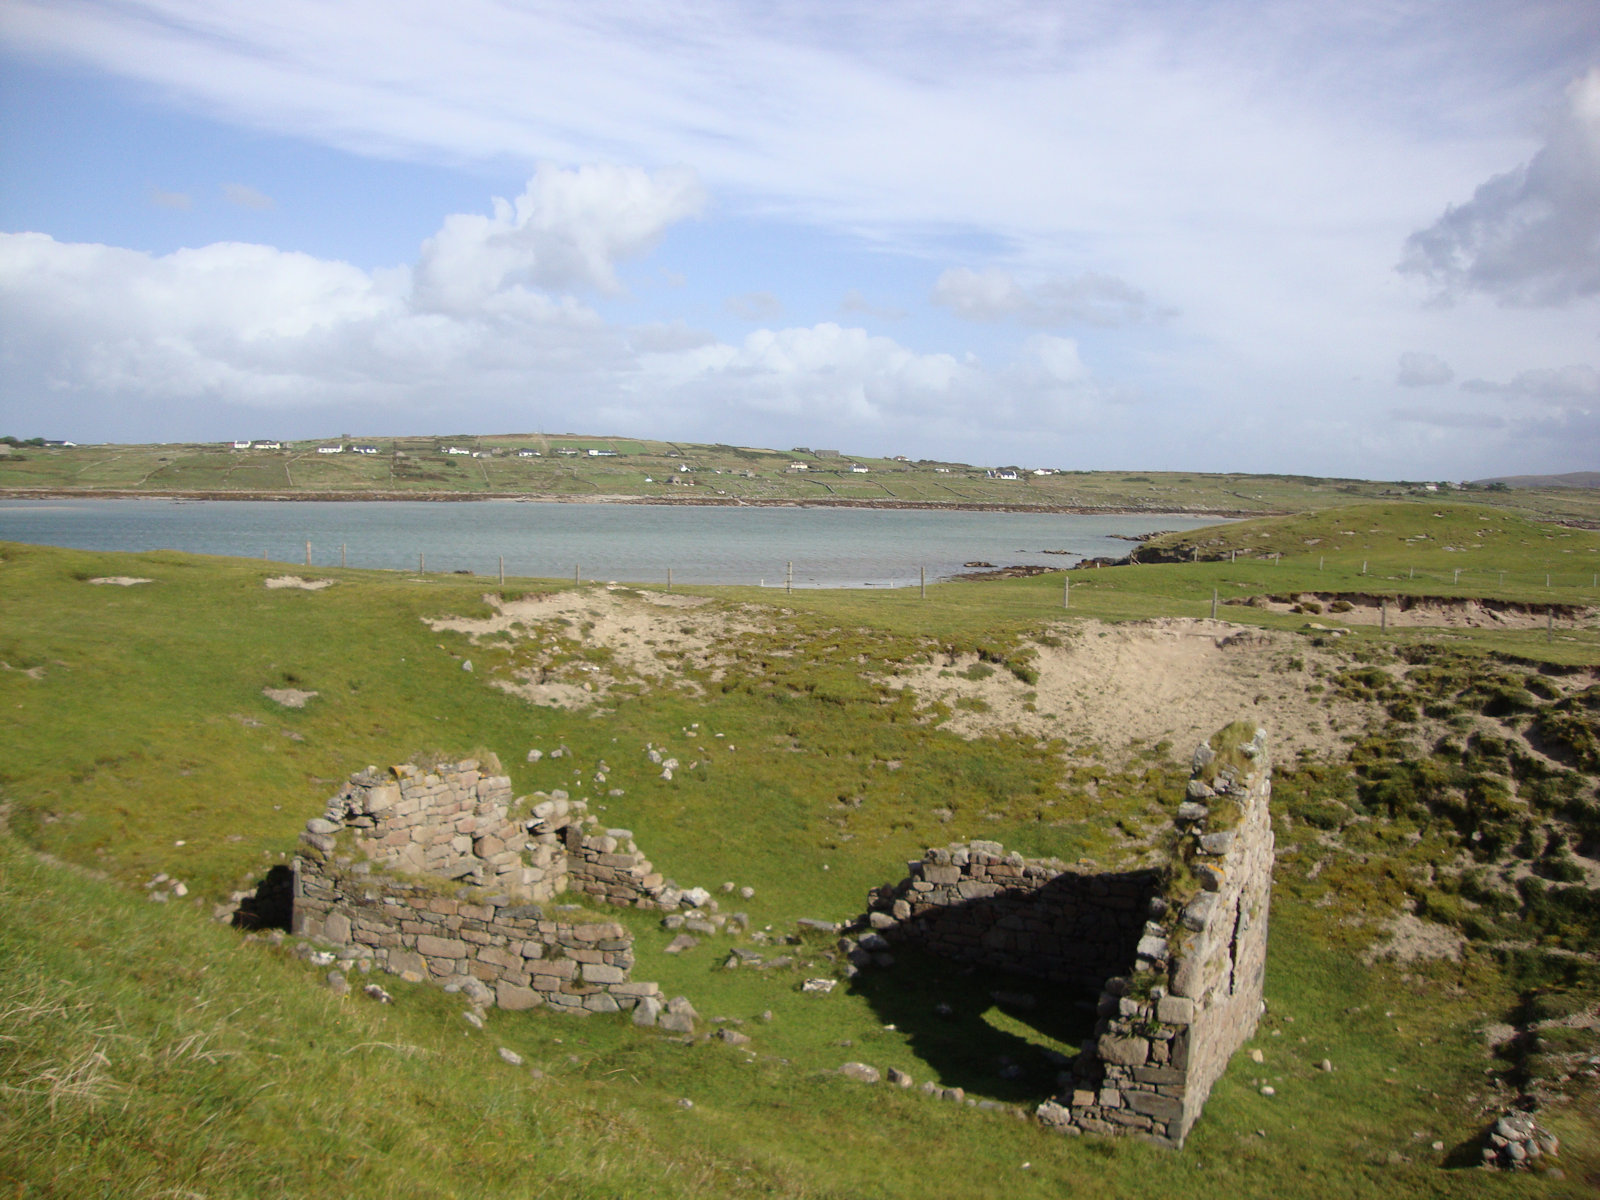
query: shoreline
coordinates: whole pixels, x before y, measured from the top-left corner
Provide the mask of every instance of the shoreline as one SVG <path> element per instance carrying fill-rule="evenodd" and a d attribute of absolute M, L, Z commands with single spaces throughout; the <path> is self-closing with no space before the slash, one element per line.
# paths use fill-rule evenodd
<path fill-rule="evenodd" d="M 774 498 L 633 496 L 615 493 L 583 496 L 513 492 L 478 493 L 369 491 L 356 493 L 335 492 L 230 491 L 37 488 L 0 488 L 0 500 L 41 500 L 48 499 L 210 501 L 382 503 L 399 502 L 455 503 L 488 501 L 541 503 L 638 505 L 691 507 L 830 508 L 929 511 L 956 511 L 1084 515 L 1168 515 L 1236 520 L 1287 514 L 1282 510 L 1197 508 L 1170 505 L 1145 507 L 1064 505 L 966 501 L 927 501 L 829 498 L 781 499 Z"/>

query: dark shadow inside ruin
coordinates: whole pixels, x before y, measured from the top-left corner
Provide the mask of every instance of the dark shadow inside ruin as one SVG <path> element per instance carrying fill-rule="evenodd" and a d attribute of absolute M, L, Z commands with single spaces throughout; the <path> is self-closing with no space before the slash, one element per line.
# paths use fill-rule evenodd
<path fill-rule="evenodd" d="M 1108 978 L 1133 974 L 1137 947 L 1157 878 L 1153 871 L 1099 875 L 1064 872 L 1042 883 L 933 907 L 881 931 L 882 947 L 866 932 L 854 957 L 863 967 L 850 986 L 870 1003 L 881 1021 L 909 1037 L 913 1052 L 933 1071 L 937 1084 L 1009 1103 L 1037 1103 L 1067 1084 L 1081 1049 L 1095 1038 L 1099 1002 Z M 879 890 L 877 904 L 917 894 L 903 887 Z M 885 951 L 893 957 L 890 967 L 873 960 Z"/>
<path fill-rule="evenodd" d="M 288 865 L 274 865 L 257 885 L 255 891 L 240 901 L 232 919 L 232 925 L 236 928 L 255 931 L 269 929 L 290 930 L 293 916 L 294 895 L 293 872 Z"/>
<path fill-rule="evenodd" d="M 1069 1069 L 1082 1041 L 1093 1037 L 1097 991 L 1087 988 L 1044 984 L 1040 979 L 969 964 L 958 964 L 913 947 L 896 949 L 893 968 L 866 968 L 851 983 L 851 990 L 866 999 L 883 1024 L 891 1025 L 909 1038 L 910 1048 L 940 1086 L 961 1088 L 973 1096 L 1017 1104 L 1035 1104 L 1057 1091 L 1059 1073 Z"/>

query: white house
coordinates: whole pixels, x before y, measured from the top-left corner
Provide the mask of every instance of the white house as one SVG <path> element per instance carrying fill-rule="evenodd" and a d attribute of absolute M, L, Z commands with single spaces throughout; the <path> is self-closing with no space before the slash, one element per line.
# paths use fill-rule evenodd
<path fill-rule="evenodd" d="M 379 449 L 376 445 L 366 444 L 352 446 L 351 448 L 355 453 L 366 455 L 375 455 L 379 453 Z"/>
<path fill-rule="evenodd" d="M 788 466 L 789 471 L 808 471 L 808 464 L 801 462 L 791 462 Z"/>
<path fill-rule="evenodd" d="M 471 453 L 469 450 L 461 447 L 451 446 L 444 449 L 444 454 L 456 456 L 466 456 Z"/>
<path fill-rule="evenodd" d="M 265 450 L 278 450 L 282 448 L 282 444 L 277 441 L 256 441 L 250 444 L 251 448 Z"/>
<path fill-rule="evenodd" d="M 1017 471 L 1008 469 L 999 471 L 995 477 L 1001 480 L 1018 480 L 1019 476 Z"/>
<path fill-rule="evenodd" d="M 850 468 L 851 473 L 856 473 L 860 474 L 869 473 L 869 468 L 863 465 L 857 464 L 852 464 Z"/>
<path fill-rule="evenodd" d="M 588 456 L 593 457 L 612 457 L 617 456 L 617 451 L 606 449 L 594 449 L 592 448 L 587 451 Z"/>
<path fill-rule="evenodd" d="M 252 445 L 251 441 L 247 439 L 245 440 L 236 440 L 231 443 L 231 448 L 237 450 L 243 450 L 250 449 Z"/>
<path fill-rule="evenodd" d="M 537 457 L 542 456 L 538 450 L 527 448 L 521 448 L 516 451 L 517 456 L 524 458 Z"/>
<path fill-rule="evenodd" d="M 344 446 L 341 444 L 338 445 L 324 446 L 320 446 L 316 449 L 319 454 L 338 454 L 344 452 Z"/>

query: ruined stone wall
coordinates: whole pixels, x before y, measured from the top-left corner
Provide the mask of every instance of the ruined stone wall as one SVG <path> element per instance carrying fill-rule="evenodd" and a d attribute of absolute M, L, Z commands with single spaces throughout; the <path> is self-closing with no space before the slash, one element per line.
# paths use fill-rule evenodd
<path fill-rule="evenodd" d="M 1179 1147 L 1232 1055 L 1255 1031 L 1262 1003 L 1274 839 L 1270 823 L 1270 770 L 1263 731 L 1244 724 L 1228 727 L 1198 749 L 1185 801 L 1176 812 L 1177 854 L 1169 868 L 1096 875 L 1052 860 L 1029 860 L 988 840 L 929 850 L 900 883 L 871 892 L 865 934 L 851 959 L 864 964 L 895 942 L 910 942 L 940 955 L 1098 990 L 1096 1036 L 1084 1045 L 1063 1092 L 1038 1108 L 1039 1119 L 1068 1133 L 1133 1133 Z"/>
<path fill-rule="evenodd" d="M 1064 1129 L 1102 1133 L 1132 1131 L 1169 1145 L 1180 1146 L 1233 1053 L 1254 1034 L 1262 1009 L 1274 838 L 1270 823 L 1270 770 L 1263 731 L 1253 728 L 1247 741 L 1231 726 L 1197 750 L 1187 798 L 1177 811 L 1178 857 L 1165 895 L 1153 899 L 1150 917 L 1129 972 L 1108 979 L 1100 999 L 1096 1041 L 1077 1061 L 1075 1085 L 1039 1108 L 1040 1119 Z"/>
<path fill-rule="evenodd" d="M 513 818 L 510 780 L 481 772 L 477 760 L 467 760 L 423 770 L 408 763 L 384 773 L 372 768 L 356 773 L 331 801 L 323 817 L 308 821 L 295 864 L 293 931 L 299 935 L 357 949 L 375 964 L 405 978 L 460 988 L 484 1003 L 519 1010 L 543 1004 L 567 1011 L 604 1012 L 659 1002 L 660 988 L 628 977 L 633 964 L 631 935 L 617 923 L 561 919 L 539 907 L 572 886 L 607 902 L 651 906 L 678 897 L 653 870 L 624 829 L 596 832 L 584 805 L 557 793 L 534 804 L 527 818 Z"/>
<path fill-rule="evenodd" d="M 1130 961 L 1145 924 L 1146 907 L 1158 875 L 1153 870 L 1099 875 L 1070 869 L 1055 860 L 1030 861 L 990 840 L 928 850 L 922 860 L 908 863 L 908 877 L 895 887 L 877 889 L 869 898 L 870 922 L 888 942 L 907 941 L 944 956 L 1046 978 L 1059 983 L 1096 987 Z"/>
<path fill-rule="evenodd" d="M 479 761 L 470 759 L 425 770 L 406 763 L 383 773 L 372 767 L 355 774 L 330 801 L 323 817 L 311 819 L 301 837 L 302 845 L 325 856 L 333 853 L 342 834 L 346 851 L 393 872 L 434 877 L 504 891 L 515 899 L 548 900 L 566 889 L 566 857 L 551 837 L 530 847 L 527 829 L 508 818 L 513 797 L 509 777 L 481 773 Z"/>

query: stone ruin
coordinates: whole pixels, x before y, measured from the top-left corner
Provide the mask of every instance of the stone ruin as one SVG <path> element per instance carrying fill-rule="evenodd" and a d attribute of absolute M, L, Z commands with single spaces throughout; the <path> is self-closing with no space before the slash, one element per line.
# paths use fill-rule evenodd
<path fill-rule="evenodd" d="M 664 1003 L 657 983 L 631 981 L 632 936 L 622 925 L 570 914 L 575 906 L 542 907 L 568 891 L 616 905 L 674 909 L 683 897 L 639 851 L 627 829 L 602 829 L 583 803 L 561 793 L 539 794 L 526 816 L 515 816 L 510 778 L 484 772 L 474 759 L 423 768 L 407 763 L 383 772 L 371 767 L 355 774 L 330 801 L 324 816 L 308 821 L 293 868 L 292 932 L 354 950 L 357 957 L 413 982 L 427 981 L 466 992 L 483 1004 L 518 1010 L 544 1005 L 559 1011 L 592 1013 L 634 1009 L 636 1023 L 653 1024 Z"/>
<path fill-rule="evenodd" d="M 1040 977 L 1055 985 L 1058 1004 L 1093 994 L 1097 1023 L 1055 1096 L 1037 1107 L 1039 1121 L 1067 1133 L 1131 1134 L 1179 1148 L 1233 1053 L 1253 1035 L 1261 1012 L 1274 840 L 1269 817 L 1270 769 L 1263 731 L 1237 722 L 1197 749 L 1187 793 L 1175 816 L 1174 853 L 1168 865 L 1106 874 L 1022 856 L 988 840 L 929 849 L 900 883 L 875 889 L 851 961 L 861 966 L 899 942 L 990 969 Z M 326 942 L 411 981 L 429 981 L 512 1011 L 540 1006 L 571 1013 L 633 1011 L 636 1024 L 692 1025 L 692 1011 L 681 997 L 665 1010 L 658 984 L 632 981 L 632 937 L 624 927 L 550 902 L 570 891 L 612 904 L 669 911 L 706 901 L 698 888 L 683 892 L 653 869 L 626 829 L 602 829 L 583 803 L 560 792 L 536 793 L 524 817 L 506 776 L 486 773 L 471 759 L 424 768 L 409 764 L 357 772 L 306 827 L 293 868 L 292 932 Z"/>
<path fill-rule="evenodd" d="M 1095 1037 L 1085 1042 L 1058 1095 L 1037 1107 L 1040 1121 L 1067 1133 L 1132 1133 L 1175 1148 L 1180 1146 L 1233 1053 L 1253 1035 L 1261 1012 L 1274 840 L 1269 818 L 1270 770 L 1263 731 L 1235 724 L 1197 749 L 1186 798 L 1177 811 L 1175 856 L 1169 867 L 1100 875 L 1052 860 L 1029 860 L 989 840 L 929 849 L 900 883 L 871 892 L 867 933 L 859 942 L 858 956 L 899 943 L 990 968 L 1038 977 L 1057 985 L 1057 1002 L 1070 1003 L 1086 989 L 1097 992 Z"/>

